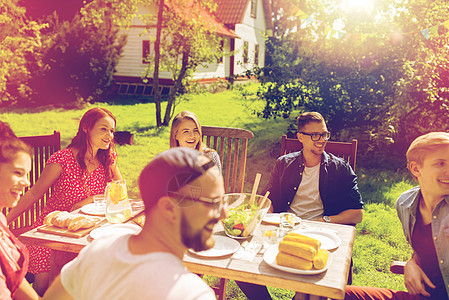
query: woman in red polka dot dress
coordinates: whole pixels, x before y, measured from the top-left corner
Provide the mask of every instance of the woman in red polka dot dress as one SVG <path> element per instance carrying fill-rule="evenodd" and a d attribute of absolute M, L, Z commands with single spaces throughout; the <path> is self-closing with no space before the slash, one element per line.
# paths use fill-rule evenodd
<path fill-rule="evenodd" d="M 116 154 L 113 140 L 116 121 L 112 113 L 103 108 L 93 108 L 85 113 L 80 122 L 78 132 L 68 147 L 53 154 L 49 159 L 43 171 L 35 185 L 24 195 L 19 203 L 7 216 L 8 222 L 11 222 L 37 201 L 53 186 L 54 190 L 49 198 L 42 214 L 35 223 L 34 227 L 42 226 L 44 217 L 49 213 L 56 210 L 71 211 L 93 201 L 93 195 L 104 193 L 105 188 L 108 181 L 122 179 L 116 163 Z M 44 293 L 50 282 L 50 262 L 52 262 L 52 278 L 58 272 L 62 265 L 53 258 L 62 254 L 44 247 L 28 246 L 30 253 L 30 259 L 29 272 L 35 274 L 35 280 L 33 286 L 40 295 Z M 49 259 L 52 254 L 52 260 Z"/>

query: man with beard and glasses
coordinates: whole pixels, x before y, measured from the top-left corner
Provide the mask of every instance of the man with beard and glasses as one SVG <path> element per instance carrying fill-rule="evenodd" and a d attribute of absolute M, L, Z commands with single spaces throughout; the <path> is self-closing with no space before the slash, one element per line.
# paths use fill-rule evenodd
<path fill-rule="evenodd" d="M 159 154 L 144 168 L 139 178 L 140 193 L 145 204 L 145 222 L 141 232 L 136 235 L 129 234 L 111 237 L 101 237 L 82 250 L 77 258 L 64 266 L 60 275 L 46 293 L 43 299 L 169 299 L 216 299 L 213 291 L 201 278 L 187 270 L 183 265 L 183 256 L 189 247 L 197 251 L 209 249 L 215 245 L 212 235 L 214 226 L 219 220 L 226 217 L 223 202 L 224 187 L 222 178 L 217 167 L 208 157 L 194 149 L 176 147 Z"/>
<path fill-rule="evenodd" d="M 303 146 L 303 150 L 284 155 L 278 158 L 271 175 L 270 180 L 265 190 L 270 192 L 270 199 L 272 203 L 272 209 L 275 213 L 286 212 L 291 212 L 303 219 L 324 222 L 343 224 L 356 224 L 362 221 L 363 213 L 363 205 L 362 198 L 358 190 L 357 177 L 347 161 L 325 151 L 325 147 L 330 137 L 325 121 L 321 114 L 317 112 L 304 112 L 297 119 L 297 137 Z M 236 282 L 249 299 L 263 300 L 272 298 L 265 287 L 243 282 Z"/>

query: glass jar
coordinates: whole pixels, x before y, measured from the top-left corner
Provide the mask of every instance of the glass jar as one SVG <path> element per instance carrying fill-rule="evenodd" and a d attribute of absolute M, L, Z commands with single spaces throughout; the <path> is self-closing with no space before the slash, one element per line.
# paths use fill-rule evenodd
<path fill-rule="evenodd" d="M 116 181 L 108 182 L 105 190 L 106 208 L 106 218 L 109 223 L 123 223 L 131 217 L 131 205 L 128 199 L 126 184 L 125 180 L 120 180 Z"/>

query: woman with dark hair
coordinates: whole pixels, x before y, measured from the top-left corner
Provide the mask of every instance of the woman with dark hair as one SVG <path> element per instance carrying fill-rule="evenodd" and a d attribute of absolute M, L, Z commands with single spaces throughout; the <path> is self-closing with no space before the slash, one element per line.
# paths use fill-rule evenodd
<path fill-rule="evenodd" d="M 53 191 L 47 202 L 42 214 L 35 222 L 34 227 L 41 226 L 46 215 L 54 210 L 69 211 L 77 209 L 93 201 L 93 195 L 104 193 L 108 181 L 123 179 L 116 164 L 116 156 L 114 144 L 114 132 L 116 125 L 115 117 L 107 110 L 103 108 L 93 108 L 86 112 L 81 119 L 77 133 L 68 147 L 53 154 L 49 159 L 37 182 L 23 197 L 21 201 L 7 216 L 8 223 L 13 221 L 40 198 L 53 186 Z M 65 252 L 52 251 L 47 248 L 29 245 L 28 248 L 30 252 L 30 259 L 29 272 L 36 275 L 33 286 L 39 294 L 43 295 L 51 280 L 65 263 L 74 258 L 74 256 L 69 257 Z"/>
<path fill-rule="evenodd" d="M 208 148 L 202 142 L 202 129 L 199 121 L 197 117 L 193 112 L 187 111 L 182 111 L 175 116 L 172 122 L 170 137 L 170 148 L 177 147 L 186 147 L 195 149 L 207 155 L 215 164 L 219 169 L 221 174 L 221 167 L 220 158 L 217 152 L 213 149 Z"/>
<path fill-rule="evenodd" d="M 30 185 L 27 176 L 31 168 L 31 150 L 29 146 L 16 137 L 8 125 L 0 121 L 0 266 L 0 299 L 38 299 L 38 296 L 31 286 L 25 278 L 27 272 L 29 256 L 27 248 L 15 238 L 8 228 L 5 216 L 1 212 L 5 208 L 10 208 L 14 206 L 21 197 L 23 189 Z"/>

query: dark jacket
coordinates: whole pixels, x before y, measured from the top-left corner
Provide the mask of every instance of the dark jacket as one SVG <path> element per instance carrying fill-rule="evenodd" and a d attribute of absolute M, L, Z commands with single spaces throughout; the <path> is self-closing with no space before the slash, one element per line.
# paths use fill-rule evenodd
<path fill-rule="evenodd" d="M 346 161 L 329 153 L 324 152 L 322 156 L 319 179 L 319 189 L 325 216 L 329 216 L 336 215 L 345 210 L 350 209 L 363 209 L 363 202 L 357 186 L 357 176 Z M 302 179 L 302 174 L 305 167 L 303 161 L 302 150 L 279 157 L 272 172 L 270 180 L 265 190 L 270 191 L 270 198 L 275 212 L 284 212 L 288 210 L 295 196 L 298 187 Z"/>

